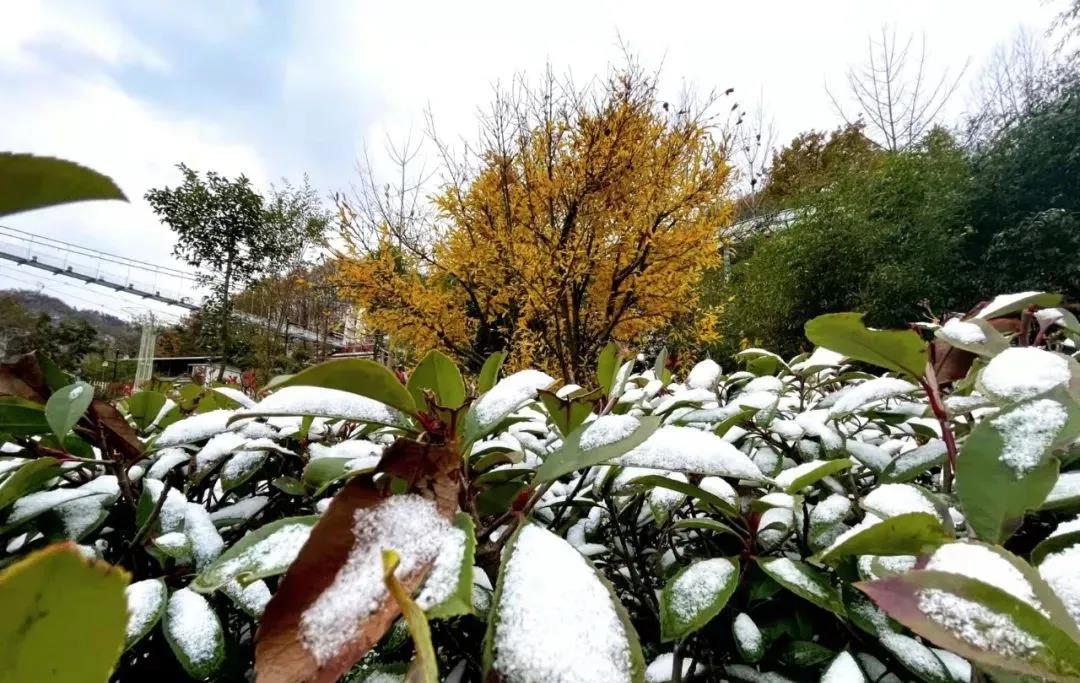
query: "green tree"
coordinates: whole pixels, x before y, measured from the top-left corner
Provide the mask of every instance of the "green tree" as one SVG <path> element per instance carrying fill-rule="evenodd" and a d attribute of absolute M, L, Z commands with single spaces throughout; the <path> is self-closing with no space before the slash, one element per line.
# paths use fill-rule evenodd
<path fill-rule="evenodd" d="M 1036 107 L 1032 114 L 1015 124 L 975 158 L 970 209 L 974 231 L 968 245 L 968 256 L 979 265 L 979 281 L 982 297 L 997 291 L 1036 289 L 1058 291 L 1073 299 L 1080 297 L 1080 270 L 1076 257 L 1080 250 L 1080 84 L 1073 81 L 1059 96 Z"/>
<path fill-rule="evenodd" d="M 803 346 L 803 323 L 825 312 L 856 310 L 868 312 L 868 321 L 879 326 L 899 325 L 922 316 L 921 301 L 928 301 L 937 311 L 963 300 L 965 278 L 958 247 L 965 231 L 965 194 L 969 170 L 965 154 L 945 131 L 935 130 L 917 145 L 902 152 L 878 153 L 869 158 L 857 155 L 827 174 L 828 183 L 820 183 L 821 175 L 793 190 L 789 203 L 796 218 L 770 235 L 758 234 L 735 246 L 736 258 L 727 278 L 707 289 L 705 305 L 724 305 L 722 352 L 731 352 L 746 344 L 767 344 L 789 354 Z"/>
<path fill-rule="evenodd" d="M 231 356 L 230 331 L 232 321 L 234 289 L 261 275 L 275 271 L 325 231 L 327 223 L 326 213 L 318 210 L 317 197 L 306 182 L 300 189 L 288 186 L 274 193 L 269 201 L 253 188 L 249 179 L 242 175 L 232 180 L 211 170 L 202 175 L 180 163 L 183 183 L 175 188 L 153 189 L 146 193 L 146 199 L 160 217 L 177 235 L 174 254 L 196 268 L 206 268 L 211 274 L 205 279 L 212 287 L 212 293 L 203 310 L 205 320 L 215 332 L 221 356 L 220 377 Z"/>

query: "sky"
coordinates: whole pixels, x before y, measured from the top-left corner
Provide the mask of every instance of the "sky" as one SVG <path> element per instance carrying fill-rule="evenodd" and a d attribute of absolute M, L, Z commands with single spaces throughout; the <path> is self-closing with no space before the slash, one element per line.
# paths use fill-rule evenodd
<path fill-rule="evenodd" d="M 246 174 L 259 188 L 305 176 L 324 196 L 350 188 L 365 150 L 377 172 L 389 168 L 385 145 L 422 134 L 429 110 L 443 138 L 471 139 L 478 110 L 490 101 L 494 86 L 520 73 L 540 74 L 547 64 L 584 82 L 620 61 L 624 44 L 648 67 L 662 67 L 662 86 L 674 95 L 688 84 L 700 90 L 735 88 L 735 99 L 745 106 L 761 105 L 781 142 L 803 130 L 833 128 L 840 122 L 824 88 L 841 89 L 846 68 L 863 60 L 869 36 L 887 25 L 925 39 L 932 69 L 958 74 L 969 65 L 946 116 L 960 116 L 971 81 L 994 48 L 1011 40 L 1022 26 L 1041 35 L 1058 9 L 1052 0 L 784 0 L 730 1 L 547 0 L 543 2 L 312 0 L 186 0 L 182 4 L 160 0 L 0 0 L 0 150 L 56 155 L 86 164 L 114 178 L 131 202 L 93 202 L 40 210 L 3 219 L 5 226 L 157 264 L 184 267 L 171 257 L 173 238 L 142 198 L 147 189 L 178 183 L 177 163 L 231 175 Z M 125 317 L 147 306 L 143 301 L 0 262 L 0 287 L 38 288 L 80 308 L 99 308 Z M 167 321 L 181 312 L 154 306 Z"/>

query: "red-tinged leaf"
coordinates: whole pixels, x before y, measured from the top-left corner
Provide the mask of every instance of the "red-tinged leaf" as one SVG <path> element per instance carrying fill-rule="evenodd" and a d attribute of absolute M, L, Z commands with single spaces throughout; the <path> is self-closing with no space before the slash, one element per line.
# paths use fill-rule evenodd
<path fill-rule="evenodd" d="M 44 374 L 40 368 L 35 354 L 31 352 L 17 357 L 11 361 L 0 364 L 0 396 L 13 396 L 44 405 L 51 393 L 47 385 Z"/>
<path fill-rule="evenodd" d="M 995 587 L 962 575 L 938 571 L 918 570 L 875 581 L 854 584 L 892 618 L 936 645 L 978 663 L 1006 671 L 1058 681 L 1075 680 L 1080 674 L 1080 644 L 1067 632 L 1026 602 Z M 932 590 L 939 601 L 931 605 L 921 604 L 920 598 Z M 1060 614 L 1060 605 L 1054 605 L 1052 611 Z"/>
<path fill-rule="evenodd" d="M 108 452 L 118 454 L 124 463 L 133 463 L 143 458 L 143 448 L 142 443 L 137 434 L 120 412 L 115 408 L 102 400 L 94 400 L 85 414 L 83 422 L 89 422 L 90 438 L 97 443 L 103 435 L 105 443 L 97 445 L 107 447 Z"/>

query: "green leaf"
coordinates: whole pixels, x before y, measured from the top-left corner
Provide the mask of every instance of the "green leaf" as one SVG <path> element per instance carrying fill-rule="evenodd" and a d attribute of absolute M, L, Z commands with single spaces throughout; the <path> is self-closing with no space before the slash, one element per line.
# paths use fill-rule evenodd
<path fill-rule="evenodd" d="M 145 588 L 156 593 L 158 601 L 155 609 L 152 609 L 150 615 L 139 620 L 138 629 L 127 635 L 124 646 L 125 650 L 129 649 L 143 638 L 158 624 L 165 612 L 168 596 L 168 591 L 163 579 L 148 579 L 128 586 L 127 591 L 131 591 L 133 586 L 138 589 Z M 136 616 L 132 614 L 132 619 Z"/>
<path fill-rule="evenodd" d="M 915 331 L 879 330 L 866 327 L 862 321 L 863 313 L 833 313 L 816 317 L 805 324 L 806 337 L 813 343 L 848 357 L 891 370 L 908 374 L 915 378 L 920 378 L 924 375 L 927 359 L 926 344 Z"/>
<path fill-rule="evenodd" d="M 225 658 L 224 633 L 218 616 L 203 596 L 185 588 L 174 592 L 170 597 L 164 618 L 163 629 L 167 641 L 175 656 L 190 677 L 199 680 L 207 679 L 219 669 Z M 213 644 L 208 652 L 203 643 L 208 636 Z M 199 633 L 191 632 L 196 627 Z"/>
<path fill-rule="evenodd" d="M 334 483 L 363 471 L 347 466 L 357 458 L 332 456 L 313 459 L 308 462 L 303 471 L 301 480 L 305 491 L 314 496 L 319 496 Z"/>
<path fill-rule="evenodd" d="M 598 360 L 596 375 L 598 387 L 602 390 L 605 396 L 609 396 L 614 386 L 619 367 L 619 360 L 618 346 L 613 342 L 609 342 L 600 353 Z"/>
<path fill-rule="evenodd" d="M 661 628 L 661 639 L 666 642 L 680 640 L 702 628 L 724 608 L 739 582 L 739 564 L 737 558 L 714 558 L 698 561 L 679 571 L 665 586 L 661 592 L 659 601 Z"/>
<path fill-rule="evenodd" d="M 57 459 L 50 457 L 40 457 L 23 464 L 0 483 L 0 512 L 26 494 L 36 492 L 47 482 L 59 474 L 60 468 Z"/>
<path fill-rule="evenodd" d="M 759 567 L 775 581 L 791 592 L 820 607 L 836 614 L 846 619 L 842 600 L 839 593 L 830 582 L 827 575 L 805 563 L 787 558 L 771 558 L 757 557 L 755 559 Z"/>
<path fill-rule="evenodd" d="M 782 487 L 786 493 L 794 494 L 826 477 L 848 468 L 852 465 L 851 460 L 846 459 L 824 460 L 814 461 L 781 472 L 776 478 L 776 482 Z M 788 476 L 784 475 L 790 472 Z"/>
<path fill-rule="evenodd" d="M 454 526 L 462 530 L 465 535 L 464 547 L 458 574 L 458 581 L 454 592 L 440 604 L 433 606 L 427 610 L 427 617 L 431 619 L 441 619 L 473 613 L 473 568 L 475 560 L 475 526 L 470 515 L 464 512 L 460 512 L 455 515 L 453 522 Z"/>
<path fill-rule="evenodd" d="M 145 390 L 134 394 L 127 399 L 127 412 L 135 422 L 138 431 L 145 431 L 155 419 L 167 401 L 167 397 L 161 392 Z"/>
<path fill-rule="evenodd" d="M 477 392 L 481 394 L 485 393 L 495 386 L 498 379 L 499 373 L 507 356 L 505 349 L 491 353 L 485 361 L 478 376 L 477 383 Z"/>
<path fill-rule="evenodd" d="M 15 213 L 78 201 L 112 199 L 127 201 L 125 196 L 111 179 L 97 172 L 70 161 L 55 158 L 5 152 L 0 152 L 0 217 Z"/>
<path fill-rule="evenodd" d="M 200 573 L 191 584 L 191 589 L 203 593 L 213 592 L 234 578 L 243 585 L 259 579 L 284 573 L 292 563 L 292 558 L 282 557 L 288 553 L 268 553 L 270 549 L 286 541 L 296 546 L 289 545 L 298 552 L 311 528 L 319 521 L 319 516 L 311 515 L 279 519 L 248 533 L 230 547 Z"/>
<path fill-rule="evenodd" d="M 812 641 L 795 640 L 788 643 L 779 655 L 779 660 L 782 665 L 798 669 L 803 669 L 814 667 L 833 658 L 836 654 L 831 650 Z"/>
<path fill-rule="evenodd" d="M 917 555 L 954 540 L 943 528 L 936 516 L 923 512 L 913 512 L 894 516 L 865 528 L 832 545 L 812 559 L 820 563 L 835 565 L 844 558 L 854 555 Z"/>
<path fill-rule="evenodd" d="M 416 413 L 417 407 L 410 393 L 387 368 L 374 361 L 365 359 L 337 359 L 324 362 L 290 376 L 277 384 L 270 385 L 266 388 L 278 388 L 297 385 L 304 386 L 314 386 L 347 391 L 373 399 L 412 415 Z"/>
<path fill-rule="evenodd" d="M 726 501 L 719 497 L 694 485 L 660 475 L 647 475 L 635 478 L 629 482 L 628 486 L 636 488 L 648 488 L 657 487 L 669 489 L 695 498 L 714 507 L 725 514 L 734 517 L 739 517 L 739 513 Z"/>
<path fill-rule="evenodd" d="M 1058 533 L 1045 539 L 1041 542 L 1031 551 L 1030 557 L 1032 565 L 1039 565 L 1047 555 L 1061 551 L 1074 545 L 1080 545 L 1080 530 L 1075 530 Z"/>
<path fill-rule="evenodd" d="M 1024 409 L 1027 403 L 1022 403 L 1003 410 L 997 417 L 980 422 L 968 437 L 957 459 L 956 478 L 956 492 L 968 523 L 980 539 L 995 543 L 1000 542 L 1012 535 L 1019 527 L 1026 512 L 1041 507 L 1058 478 L 1059 463 L 1051 454 L 1054 443 L 1041 454 L 1041 463 L 1021 475 L 1001 459 L 1006 442 L 996 423 L 1015 411 Z M 1076 425 L 1080 422 L 1080 409 L 1075 402 L 1063 394 L 1057 394 L 1068 413 L 1068 422 L 1057 436 L 1058 442 L 1075 434 Z"/>
<path fill-rule="evenodd" d="M 271 483 L 272 486 L 289 495 L 296 496 L 302 496 L 307 493 L 302 483 L 296 478 L 288 476 L 281 476 L 274 479 Z"/>
<path fill-rule="evenodd" d="M 857 587 L 868 595 L 889 616 L 936 645 L 979 664 L 1019 674 L 1046 678 L 1057 681 L 1072 681 L 1080 677 L 1080 643 L 1028 603 L 996 587 L 962 575 L 936 571 L 916 570 L 876 581 L 857 583 Z M 944 599 L 928 605 L 924 597 L 928 589 Z M 983 612 L 993 616 L 993 624 L 984 620 L 975 621 L 972 616 Z M 1023 646 L 992 649 L 995 643 L 1014 644 L 1021 641 Z M 985 635 L 988 628 L 996 630 L 992 638 Z M 963 610 L 952 609 L 955 604 L 966 606 Z M 942 608 L 940 613 L 933 612 L 938 607 Z"/>
<path fill-rule="evenodd" d="M 28 402 L 15 399 L 10 400 L 0 400 L 0 433 L 5 433 L 15 436 L 28 436 L 49 433 L 50 425 L 42 408 Z"/>
<path fill-rule="evenodd" d="M 101 562 L 87 560 L 71 542 L 52 546 L 34 553 L 0 572 L 0 674 L 6 683 L 78 683 L 107 680 L 123 648 L 128 616 L 124 590 L 130 576 L 124 571 Z"/>
<path fill-rule="evenodd" d="M 460 372 L 453 360 L 436 350 L 430 350 L 409 375 L 407 388 L 418 408 L 427 407 L 424 389 L 432 391 L 439 406 L 452 409 L 460 407 L 466 399 L 466 388 Z"/>
<path fill-rule="evenodd" d="M 743 541 L 742 535 L 730 527 L 716 520 L 705 518 L 694 518 L 692 519 L 681 519 L 674 522 L 673 527 L 679 529 L 686 529 L 710 531 L 730 535 Z"/>
<path fill-rule="evenodd" d="M 588 416 L 592 414 L 597 402 L 602 397 L 599 389 L 593 391 L 573 394 L 564 398 L 558 396 L 555 392 L 543 389 L 538 391 L 538 396 L 558 429 L 561 435 L 565 436 L 582 424 Z"/>
<path fill-rule="evenodd" d="M 668 351 L 665 345 L 658 353 L 654 361 L 653 373 L 655 377 L 665 385 L 669 382 L 670 372 L 667 370 L 666 365 L 668 358 Z"/>
<path fill-rule="evenodd" d="M 559 449 L 548 455 L 537 471 L 536 482 L 541 483 L 552 481 L 568 473 L 608 461 L 629 451 L 644 442 L 660 425 L 660 417 L 649 416 L 640 418 L 638 427 L 627 437 L 615 442 L 587 450 L 582 450 L 579 445 L 582 436 L 589 425 L 582 425 L 568 435 Z"/>
<path fill-rule="evenodd" d="M 79 421 L 93 400 L 94 390 L 92 386 L 84 382 L 76 383 L 59 389 L 50 396 L 45 407 L 45 415 L 50 427 L 58 440 L 62 442 L 67 435 Z"/>

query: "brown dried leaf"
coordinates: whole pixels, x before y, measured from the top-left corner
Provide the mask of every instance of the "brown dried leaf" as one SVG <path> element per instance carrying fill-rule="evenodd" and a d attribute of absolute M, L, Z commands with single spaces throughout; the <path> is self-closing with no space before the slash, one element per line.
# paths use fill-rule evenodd
<path fill-rule="evenodd" d="M 427 443 L 401 438 L 394 442 L 383 455 L 376 470 L 406 480 L 410 490 L 434 501 L 440 513 L 450 518 L 458 508 L 460 457 L 446 445 Z"/>
<path fill-rule="evenodd" d="M 89 422 L 92 440 L 97 443 L 100 439 L 100 434 L 104 436 L 105 444 L 97 444 L 105 451 L 109 453 L 118 453 L 124 463 L 134 463 L 142 458 L 143 446 L 137 435 L 120 412 L 115 408 L 102 400 L 94 400 L 91 404 L 83 418 L 83 422 Z"/>
<path fill-rule="evenodd" d="M 0 364 L 0 396 L 13 396 L 37 403 L 44 404 L 50 394 L 44 375 L 40 368 L 35 354 L 32 352 L 16 357 L 13 361 Z"/>
<path fill-rule="evenodd" d="M 400 614 L 397 604 L 388 593 L 373 612 L 362 622 L 356 636 L 332 658 L 321 666 L 304 644 L 301 633 L 301 616 L 332 583 L 357 543 L 354 528 L 356 511 L 379 505 L 391 495 L 386 487 L 378 487 L 370 475 L 352 479 L 333 500 L 285 576 L 263 615 L 257 632 L 255 669 L 259 683 L 331 683 L 345 673 L 381 639 Z M 432 500 L 441 514 L 450 519 L 457 510 L 459 458 L 444 445 L 423 443 L 401 439 L 390 447 L 380 463 L 380 470 L 410 483 L 410 491 Z M 410 595 L 418 589 L 432 568 L 429 562 L 399 580 Z"/>

